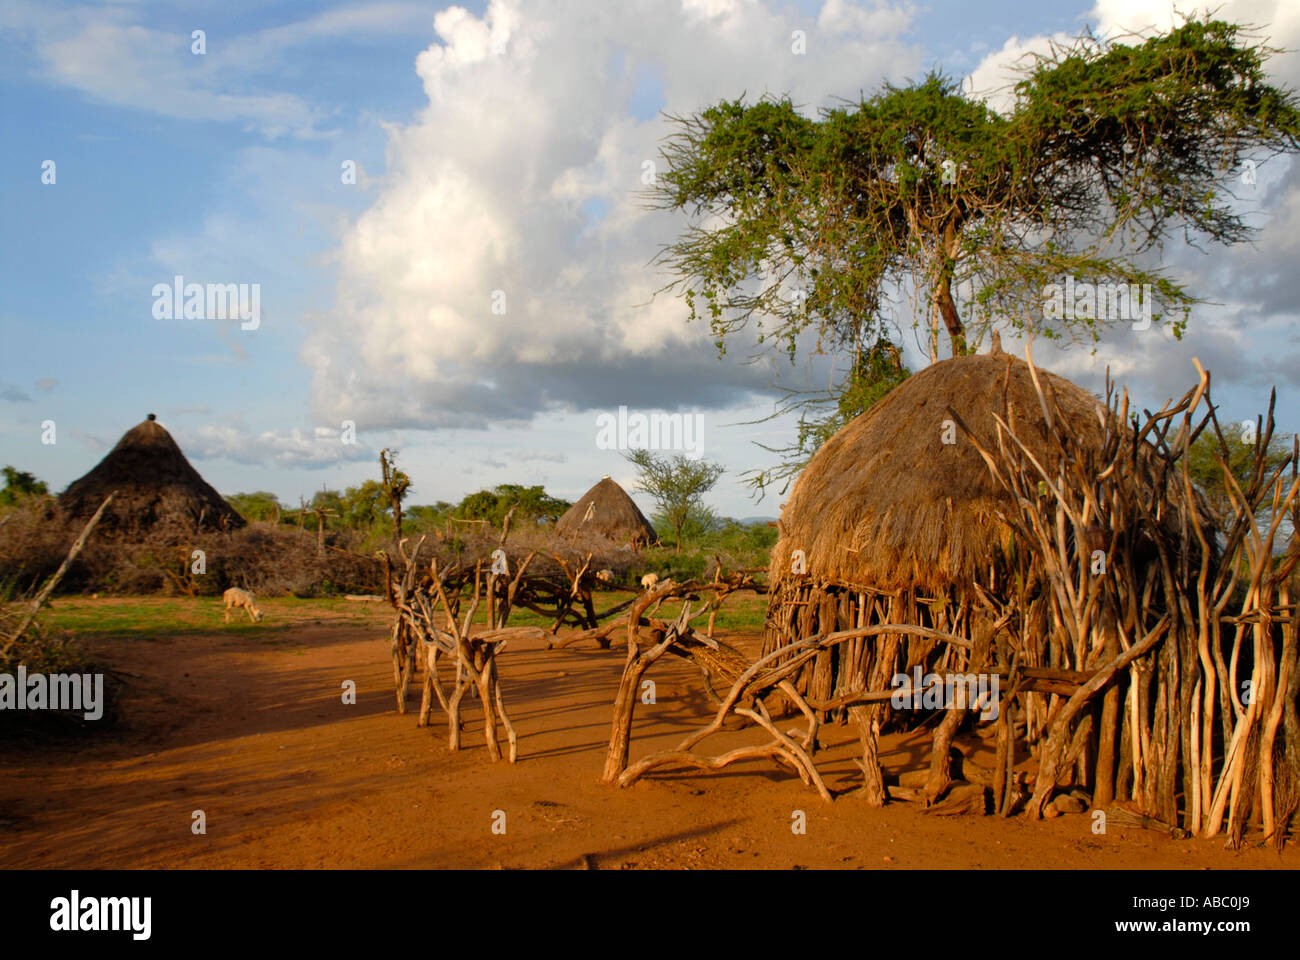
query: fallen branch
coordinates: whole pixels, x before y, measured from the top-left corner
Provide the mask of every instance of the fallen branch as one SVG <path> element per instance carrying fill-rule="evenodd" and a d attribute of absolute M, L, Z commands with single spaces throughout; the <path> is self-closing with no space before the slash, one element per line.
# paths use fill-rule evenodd
<path fill-rule="evenodd" d="M 29 627 L 72 563 L 81 551 L 106 509 L 117 495 L 117 491 L 113 491 L 103 502 L 85 526 L 61 565 L 34 600 L 30 608 L 0 652 L 0 659 L 7 658 L 13 646 Z"/>

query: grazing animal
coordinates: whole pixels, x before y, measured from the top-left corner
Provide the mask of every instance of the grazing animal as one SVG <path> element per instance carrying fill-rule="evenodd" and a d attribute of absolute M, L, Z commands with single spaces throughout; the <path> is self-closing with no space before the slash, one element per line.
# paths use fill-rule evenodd
<path fill-rule="evenodd" d="M 613 571 L 608 569 L 602 569 L 595 574 L 596 579 L 604 583 L 609 583 L 613 581 L 614 575 Z"/>
<path fill-rule="evenodd" d="M 262 614 L 256 605 L 254 595 L 247 591 L 236 588 L 231 588 L 224 591 L 223 598 L 225 605 L 225 622 L 229 623 L 232 609 L 243 609 L 254 623 L 262 620 Z"/>
<path fill-rule="evenodd" d="M 641 582 L 642 589 L 652 589 L 659 583 L 659 578 L 657 574 L 653 573 L 648 573 L 642 577 Z"/>

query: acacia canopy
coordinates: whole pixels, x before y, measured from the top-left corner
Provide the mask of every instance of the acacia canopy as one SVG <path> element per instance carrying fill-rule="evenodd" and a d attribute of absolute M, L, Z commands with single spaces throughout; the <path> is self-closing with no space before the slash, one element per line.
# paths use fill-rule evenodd
<path fill-rule="evenodd" d="M 674 276 L 668 287 L 683 296 L 694 318 L 707 317 L 719 347 L 754 320 L 761 340 L 774 339 L 794 358 L 801 335 L 812 328 L 826 346 L 855 353 L 887 334 L 889 299 L 911 282 L 925 305 L 931 359 L 938 359 L 941 320 L 953 354 L 963 354 L 988 327 L 1004 325 L 1052 337 L 1098 338 L 1108 318 L 1088 315 L 1050 316 L 1044 308 L 1044 286 L 1068 276 L 1078 283 L 1150 284 L 1156 319 L 1167 315 L 1180 335 L 1196 297 L 1160 265 L 1161 246 L 1179 233 L 1191 243 L 1234 244 L 1252 236 L 1228 187 L 1246 162 L 1297 149 L 1300 117 L 1293 93 L 1268 84 L 1263 67 L 1271 51 L 1234 24 L 1208 18 L 1187 20 L 1172 31 L 1103 41 L 1087 34 L 1025 62 L 1005 113 L 963 93 L 960 83 L 937 72 L 906 86 L 885 85 L 875 95 L 807 117 L 788 98 L 723 101 L 692 116 L 670 118 L 676 128 L 661 146 L 667 168 L 652 190 L 657 205 L 687 212 L 690 224 L 658 257 Z"/>

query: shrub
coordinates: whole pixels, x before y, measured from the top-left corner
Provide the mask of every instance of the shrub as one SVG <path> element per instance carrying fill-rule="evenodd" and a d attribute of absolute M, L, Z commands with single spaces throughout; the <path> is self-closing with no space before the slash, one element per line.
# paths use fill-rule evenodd
<path fill-rule="evenodd" d="M 85 720 L 84 711 L 42 710 L 0 710 L 0 730 L 8 737 L 42 737 L 80 735 L 114 726 L 119 716 L 120 680 L 116 674 L 94 661 L 70 633 L 46 629 L 38 620 L 30 625 L 19 640 L 5 653 L 0 643 L 0 673 L 16 676 L 19 666 L 25 667 L 28 674 L 103 674 L 102 716 L 94 720 Z M 16 627 L 26 605 L 5 603 L 14 596 L 12 580 L 0 592 L 0 637 L 7 638 Z"/>

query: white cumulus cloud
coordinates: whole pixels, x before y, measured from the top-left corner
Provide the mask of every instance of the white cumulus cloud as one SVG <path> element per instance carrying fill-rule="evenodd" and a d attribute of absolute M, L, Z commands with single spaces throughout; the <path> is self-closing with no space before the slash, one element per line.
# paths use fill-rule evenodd
<path fill-rule="evenodd" d="M 691 114 L 723 98 L 790 94 L 806 111 L 916 71 L 920 52 L 898 40 L 910 18 L 909 7 L 827 0 L 816 18 L 754 0 L 687 0 L 675 6 L 655 0 L 609 3 L 602 0 L 491 1 L 481 17 L 459 8 L 444 10 L 433 21 L 438 39 L 415 62 L 429 104 L 413 122 L 388 128 L 387 165 L 374 202 L 347 233 L 337 253 L 339 277 L 334 309 L 310 318 L 302 356 L 312 370 L 314 413 L 324 423 L 347 417 L 387 426 L 481 426 L 493 421 L 528 420 L 543 410 L 624 404 L 660 405 L 689 390 L 692 403 L 724 404 L 768 383 L 767 370 L 718 360 L 706 326 L 686 324 L 681 301 L 655 292 L 668 278 L 648 262 L 684 225 L 675 214 L 646 210 L 644 175 L 671 127 L 657 112 Z M 791 35 L 804 29 L 808 53 L 793 53 Z"/>

